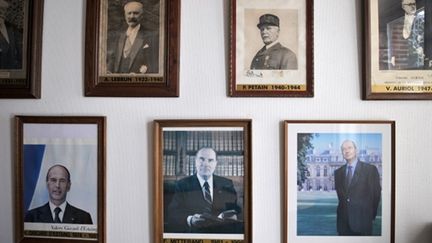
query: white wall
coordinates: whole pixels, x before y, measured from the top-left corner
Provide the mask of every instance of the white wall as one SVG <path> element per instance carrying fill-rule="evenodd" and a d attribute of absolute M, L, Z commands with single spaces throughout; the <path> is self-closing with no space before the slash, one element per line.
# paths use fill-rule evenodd
<path fill-rule="evenodd" d="M 337 0 L 315 0 L 315 98 L 227 98 L 228 0 L 183 0 L 181 21 L 180 98 L 89 98 L 83 96 L 85 0 L 45 0 L 42 71 L 42 100 L 0 99 L 0 243 L 13 243 L 14 215 L 14 152 L 12 118 L 16 115 L 102 115 L 107 117 L 107 194 L 106 201 L 107 243 L 152 243 L 153 229 L 152 210 L 152 120 L 157 119 L 172 118 L 176 119 L 191 118 L 253 118 L 253 239 L 255 243 L 281 243 L 281 200 L 282 180 L 279 172 L 282 167 L 282 150 L 281 121 L 285 119 L 352 119 L 396 120 L 396 243 L 428 243 L 432 241 L 432 204 L 431 177 L 432 165 L 430 153 L 432 146 L 431 101 L 364 101 L 360 100 L 361 74 L 360 10 L 357 1 Z"/>

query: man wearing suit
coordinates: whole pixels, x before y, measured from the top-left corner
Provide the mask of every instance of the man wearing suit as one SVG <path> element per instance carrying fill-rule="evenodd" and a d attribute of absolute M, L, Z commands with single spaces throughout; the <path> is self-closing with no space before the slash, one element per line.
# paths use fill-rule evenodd
<path fill-rule="evenodd" d="M 113 56 L 108 59 L 108 71 L 111 73 L 136 73 L 140 74 L 149 73 L 159 73 L 159 42 L 157 33 L 150 31 L 146 31 L 140 23 L 142 21 L 144 13 L 144 8 L 142 3 L 137 1 L 130 1 L 125 4 L 124 9 L 125 18 L 128 28 L 120 33 L 117 38 L 117 45 Z"/>
<path fill-rule="evenodd" d="M 297 61 L 296 54 L 289 49 L 281 45 L 278 40 L 280 29 L 280 23 L 279 19 L 276 15 L 270 14 L 265 14 L 260 17 L 259 22 L 257 25 L 260 31 L 261 37 L 264 43 L 264 47 L 259 50 L 253 59 L 250 66 L 251 69 L 272 70 L 292 70 L 297 69 Z"/>
<path fill-rule="evenodd" d="M 83 224 L 92 224 L 92 220 L 90 214 L 69 204 L 66 200 L 67 192 L 69 192 L 71 185 L 70 174 L 67 168 L 58 164 L 51 167 L 48 171 L 46 177 L 46 181 L 49 197 L 49 202 L 42 206 L 33 209 L 27 212 L 24 222 L 54 223 Z"/>
<path fill-rule="evenodd" d="M 174 233 L 243 233 L 243 223 L 237 222 L 237 215 L 241 210 L 237 203 L 237 194 L 231 180 L 213 174 L 217 165 L 216 152 L 211 148 L 202 148 L 197 152 L 195 160 L 196 174 L 182 179 L 177 182 L 174 196 L 168 208 L 168 225 L 171 226 L 165 228 L 165 232 Z"/>
<path fill-rule="evenodd" d="M 335 171 L 335 186 L 339 201 L 337 212 L 337 230 L 340 235 L 372 235 L 372 230 L 373 222 L 376 216 L 381 196 L 380 176 L 376 167 L 372 165 L 359 161 L 357 157 L 357 148 L 355 143 L 350 140 L 345 140 L 341 146 L 342 154 L 347 164 L 342 166 Z"/>
<path fill-rule="evenodd" d="M 11 23 L 5 21 L 6 17 L 7 10 L 9 6 L 8 2 L 4 0 L 0 0 L 0 69 L 22 69 L 22 31 L 18 30 L 18 28 Z"/>

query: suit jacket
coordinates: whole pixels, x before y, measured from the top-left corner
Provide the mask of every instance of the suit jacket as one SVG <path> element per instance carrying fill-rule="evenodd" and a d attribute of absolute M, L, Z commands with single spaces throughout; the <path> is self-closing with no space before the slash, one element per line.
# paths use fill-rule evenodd
<path fill-rule="evenodd" d="M 351 184 L 348 186 L 345 181 L 346 175 L 346 164 L 335 171 L 335 185 L 339 201 L 337 212 L 337 229 L 339 233 L 344 232 L 347 226 L 346 223 L 347 222 L 352 231 L 360 233 L 363 235 L 372 235 L 372 224 L 377 214 L 377 211 L 381 196 L 380 176 L 376 167 L 366 163 L 358 161 L 352 178 Z"/>
<path fill-rule="evenodd" d="M 298 65 L 297 64 L 297 59 L 295 54 L 289 49 L 283 46 L 279 43 L 276 44 L 267 49 L 265 46 L 257 52 L 251 63 L 250 69 L 273 70 L 271 69 L 278 70 L 297 69 Z"/>
<path fill-rule="evenodd" d="M 77 208 L 67 203 L 63 217 L 62 223 L 75 224 L 93 224 L 91 217 L 89 213 L 83 210 Z M 54 222 L 51 211 L 48 202 L 46 204 L 40 207 L 32 209 L 26 213 L 24 221 L 27 222 L 51 223 L 55 223 Z"/>
<path fill-rule="evenodd" d="M 212 216 L 217 217 L 222 212 L 228 210 L 236 210 L 239 214 L 241 210 L 237 203 L 237 195 L 231 180 L 219 176 L 213 175 L 213 202 L 210 208 L 209 204 L 205 201 L 201 186 L 196 174 L 182 179 L 177 182 L 174 196 L 168 208 L 168 223 L 169 227 L 165 228 L 165 232 L 179 233 L 183 232 L 218 233 L 224 233 L 235 230 L 231 227 L 229 230 L 221 225 L 199 229 L 195 229 L 188 226 L 187 221 L 187 216 L 206 213 Z"/>
<path fill-rule="evenodd" d="M 0 69 L 22 69 L 22 44 L 23 40 L 22 36 L 22 32 L 18 30 L 15 26 L 7 22 L 5 22 L 6 29 L 8 33 L 9 42 L 8 43 L 1 33 L 0 36 Z"/>
<path fill-rule="evenodd" d="M 109 71 L 113 73 L 141 73 L 140 69 L 144 66 L 148 69 L 145 73 L 158 73 L 159 69 L 159 43 L 158 34 L 155 32 L 147 31 L 141 26 L 138 32 L 135 40 L 131 48 L 131 51 L 129 57 L 129 65 L 127 65 L 127 70 L 120 70 L 121 62 L 124 61 L 123 56 L 123 51 L 126 39 L 127 40 L 126 31 L 121 32 L 117 40 L 117 46 L 115 51 L 114 56 L 110 61 L 109 67 Z"/>

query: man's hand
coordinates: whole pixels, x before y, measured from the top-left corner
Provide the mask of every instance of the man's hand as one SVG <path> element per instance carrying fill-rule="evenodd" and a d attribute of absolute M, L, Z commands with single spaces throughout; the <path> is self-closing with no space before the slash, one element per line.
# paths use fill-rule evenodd
<path fill-rule="evenodd" d="M 191 217 L 190 222 L 191 226 L 195 227 L 199 227 L 205 225 L 205 223 L 206 219 L 201 217 L 201 214 L 195 214 Z"/>

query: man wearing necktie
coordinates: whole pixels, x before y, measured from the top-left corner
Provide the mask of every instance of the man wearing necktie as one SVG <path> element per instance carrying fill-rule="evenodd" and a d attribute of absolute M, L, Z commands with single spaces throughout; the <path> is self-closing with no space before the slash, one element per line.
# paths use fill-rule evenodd
<path fill-rule="evenodd" d="M 22 34 L 22 30 L 20 30 L 14 25 L 6 20 L 7 11 L 10 5 L 8 1 L 4 0 L 0 0 L 0 69 L 22 69 L 22 40 L 23 42 Z"/>
<path fill-rule="evenodd" d="M 341 146 L 342 154 L 346 164 L 334 171 L 335 179 L 335 186 L 339 202 L 337 210 L 337 230 L 340 235 L 372 235 L 373 222 L 376 216 L 381 196 L 380 176 L 376 167 L 373 165 L 359 161 L 357 155 L 357 147 L 353 140 L 345 140 Z"/>
<path fill-rule="evenodd" d="M 67 194 L 71 187 L 71 183 L 69 170 L 64 165 L 56 164 L 48 169 L 46 177 L 46 185 L 48 190 L 49 200 L 47 203 L 42 206 L 33 209 L 27 212 L 25 216 L 25 222 L 54 223 L 83 224 L 92 224 L 92 220 L 89 213 L 73 206 L 66 201 Z"/>
<path fill-rule="evenodd" d="M 108 71 L 111 73 L 134 73 L 136 74 L 159 73 L 159 41 L 157 33 L 149 30 L 145 30 L 141 23 L 144 16 L 144 5 L 139 1 L 128 1 L 124 6 L 124 15 L 127 25 L 127 29 L 119 33 L 115 50 L 113 51 L 108 50 Z M 109 55 L 109 53 L 113 53 L 113 55 Z"/>
<path fill-rule="evenodd" d="M 170 233 L 243 233 L 242 222 L 239 228 L 237 217 L 241 210 L 237 203 L 237 194 L 232 181 L 226 178 L 218 176 L 213 174 L 216 168 L 217 164 L 216 152 L 211 148 L 202 148 L 196 154 L 195 162 L 196 170 L 196 174 L 182 179 L 177 182 L 174 196 L 168 208 L 167 217 L 169 226 L 165 228 L 165 232 Z"/>
<path fill-rule="evenodd" d="M 256 26 L 259 28 L 261 37 L 264 44 L 264 47 L 259 50 L 252 60 L 250 67 L 250 69 L 267 70 L 293 70 L 297 69 L 297 58 L 295 53 L 289 49 L 281 45 L 278 40 L 280 29 L 280 23 L 279 19 L 276 15 L 270 14 L 264 14 L 259 18 L 259 22 Z"/>

